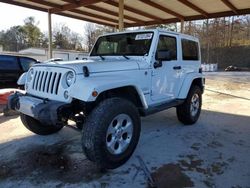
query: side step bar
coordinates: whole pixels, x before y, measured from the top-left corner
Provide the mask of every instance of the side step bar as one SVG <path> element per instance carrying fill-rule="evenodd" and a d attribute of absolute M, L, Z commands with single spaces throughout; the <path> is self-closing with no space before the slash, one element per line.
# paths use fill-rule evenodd
<path fill-rule="evenodd" d="M 146 116 L 162 111 L 168 109 L 172 107 L 175 107 L 183 103 L 186 100 L 177 99 L 179 100 L 173 100 L 166 103 L 162 103 L 158 105 L 151 106 L 150 105 L 148 109 L 139 109 L 140 113 L 142 116 Z"/>

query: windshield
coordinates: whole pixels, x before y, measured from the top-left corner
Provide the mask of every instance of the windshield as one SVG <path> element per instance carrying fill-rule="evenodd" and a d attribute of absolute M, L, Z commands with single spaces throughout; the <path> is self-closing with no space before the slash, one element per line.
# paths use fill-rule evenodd
<path fill-rule="evenodd" d="M 150 49 L 151 43 L 153 36 L 153 32 L 140 32 L 136 33 L 128 33 L 112 35 L 100 37 L 97 41 L 90 55 L 91 56 L 105 56 L 109 55 L 114 56 L 114 55 L 133 56 L 143 56 L 148 54 Z"/>

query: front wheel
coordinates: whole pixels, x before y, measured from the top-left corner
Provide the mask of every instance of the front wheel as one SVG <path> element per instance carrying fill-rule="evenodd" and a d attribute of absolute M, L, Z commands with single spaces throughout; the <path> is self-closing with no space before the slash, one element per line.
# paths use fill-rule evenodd
<path fill-rule="evenodd" d="M 25 127 L 32 132 L 39 135 L 47 135 L 52 134 L 57 132 L 63 128 L 63 124 L 52 125 L 44 124 L 43 124 L 39 121 L 29 116 L 24 114 L 20 114 L 20 118 Z"/>
<path fill-rule="evenodd" d="M 177 106 L 176 110 L 178 119 L 184 124 L 187 125 L 191 125 L 195 123 L 198 119 L 200 115 L 202 103 L 202 92 L 199 86 L 192 86 L 184 103 L 178 106 Z"/>
<path fill-rule="evenodd" d="M 124 99 L 118 98 L 111 98 L 103 101 L 91 112 L 87 118 L 86 122 L 83 129 L 83 133 L 82 142 L 83 150 L 88 159 L 92 161 L 97 163 L 101 168 L 108 169 L 113 169 L 118 167 L 125 163 L 130 157 L 134 151 L 138 142 L 140 134 L 140 117 L 137 109 L 131 102 Z"/>

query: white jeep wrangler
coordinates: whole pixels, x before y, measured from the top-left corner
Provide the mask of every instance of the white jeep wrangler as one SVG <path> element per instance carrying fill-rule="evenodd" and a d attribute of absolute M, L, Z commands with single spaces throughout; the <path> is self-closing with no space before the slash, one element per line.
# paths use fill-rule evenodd
<path fill-rule="evenodd" d="M 176 106 L 177 117 L 185 125 L 194 124 L 200 116 L 202 101 L 202 95 L 204 88 L 204 80 L 201 70 L 201 59 L 198 39 L 191 36 L 156 29 L 152 30 L 132 31 L 109 34 L 99 37 L 87 60 L 68 61 L 45 64 L 38 64 L 30 68 L 28 72 L 20 78 L 25 86 L 26 94 L 16 93 L 10 96 L 8 102 L 9 108 L 20 111 L 22 123 L 31 131 L 40 135 L 48 135 L 58 131 L 71 120 L 75 121 L 78 128 L 82 130 L 82 148 L 88 159 L 95 162 L 103 168 L 110 169 L 116 168 L 125 163 L 130 157 L 135 149 L 139 139 L 141 126 L 140 117 L 155 113 Z"/>

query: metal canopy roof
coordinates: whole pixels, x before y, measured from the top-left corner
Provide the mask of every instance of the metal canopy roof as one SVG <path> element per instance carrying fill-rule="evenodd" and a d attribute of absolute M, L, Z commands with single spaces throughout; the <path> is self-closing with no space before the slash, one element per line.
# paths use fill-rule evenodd
<path fill-rule="evenodd" d="M 236 15 L 250 14 L 250 0 L 124 0 L 123 13 L 123 17 L 124 27 L 131 27 L 158 24 L 163 24 L 184 21 L 212 18 Z M 51 13 L 78 19 L 95 23 L 114 27 L 118 27 L 119 0 L 0 0 L 2 2 Z"/>

